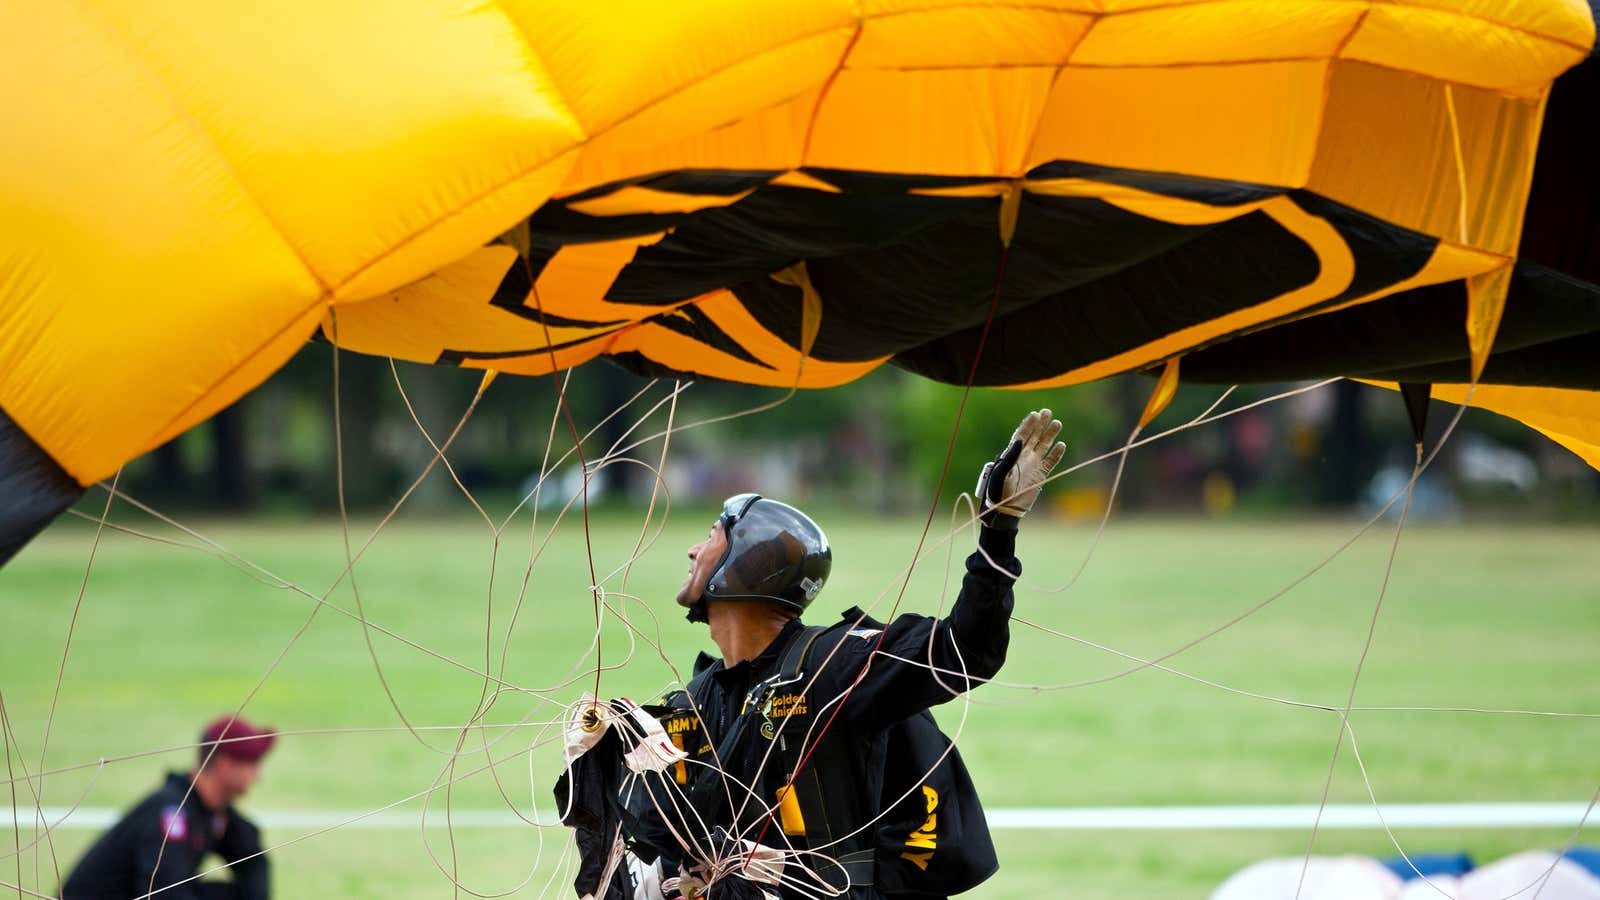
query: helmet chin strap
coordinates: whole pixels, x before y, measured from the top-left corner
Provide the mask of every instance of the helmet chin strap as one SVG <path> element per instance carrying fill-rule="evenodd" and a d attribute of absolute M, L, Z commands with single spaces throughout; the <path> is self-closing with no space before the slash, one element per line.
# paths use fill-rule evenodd
<path fill-rule="evenodd" d="M 690 622 L 709 624 L 709 600 L 738 601 L 761 600 L 770 601 L 776 605 L 785 607 L 789 606 L 783 598 L 771 595 L 757 594 L 744 594 L 727 597 L 712 597 L 708 594 L 704 594 L 692 605 L 687 608 L 686 620 Z"/>
<path fill-rule="evenodd" d="M 709 624 L 707 599 L 703 594 L 694 604 L 688 607 L 688 611 L 686 615 L 686 620 L 693 623 L 700 623 Z"/>

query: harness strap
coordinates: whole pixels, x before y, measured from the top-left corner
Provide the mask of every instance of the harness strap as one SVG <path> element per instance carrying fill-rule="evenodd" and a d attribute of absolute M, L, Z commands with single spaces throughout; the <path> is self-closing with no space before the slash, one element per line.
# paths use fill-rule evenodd
<path fill-rule="evenodd" d="M 870 848 L 840 855 L 835 861 L 844 869 L 851 886 L 869 886 L 874 883 L 876 868 L 875 849 Z"/>
<path fill-rule="evenodd" d="M 806 626 L 801 635 L 788 645 L 780 662 L 779 675 L 786 680 L 798 678 L 811 646 L 822 633 L 829 629 L 824 626 Z"/>
<path fill-rule="evenodd" d="M 799 768 L 806 749 L 803 732 L 780 735 L 779 757 L 793 780 L 793 790 L 805 823 L 806 840 L 813 846 L 833 845 L 863 821 L 861 807 L 871 789 L 869 784 L 857 783 L 857 766 L 882 766 L 884 743 L 876 740 L 870 747 L 851 749 L 835 740 L 818 745 L 804 769 Z M 866 829 L 837 846 L 837 862 L 848 880 L 848 885 L 873 885 L 876 874 L 876 853 L 873 829 Z M 812 625 L 785 650 L 778 679 L 787 684 L 802 679 L 806 659 L 817 638 L 831 628 Z M 838 872 L 828 865 L 818 871 Z"/>

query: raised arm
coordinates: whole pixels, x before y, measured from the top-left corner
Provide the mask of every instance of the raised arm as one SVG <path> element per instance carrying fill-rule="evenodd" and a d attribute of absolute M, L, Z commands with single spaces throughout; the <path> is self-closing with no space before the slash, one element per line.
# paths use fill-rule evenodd
<path fill-rule="evenodd" d="M 1036 501 L 1045 480 L 1064 455 L 1065 445 L 1056 440 L 1062 426 L 1046 408 L 1026 415 L 1002 451 L 981 471 L 975 495 L 981 507 L 978 550 L 968 557 L 961 591 L 948 616 L 942 619 L 912 614 L 900 615 L 879 634 L 875 629 L 835 630 L 836 639 L 812 651 L 816 665 L 837 645 L 838 651 L 819 680 L 819 697 L 854 688 L 843 713 L 863 723 L 890 723 L 942 702 L 996 674 L 1004 662 L 1009 641 L 1009 619 L 1013 606 L 1013 583 L 1022 571 L 1014 552 L 1017 526 Z M 865 664 L 867 673 L 855 683 Z"/>

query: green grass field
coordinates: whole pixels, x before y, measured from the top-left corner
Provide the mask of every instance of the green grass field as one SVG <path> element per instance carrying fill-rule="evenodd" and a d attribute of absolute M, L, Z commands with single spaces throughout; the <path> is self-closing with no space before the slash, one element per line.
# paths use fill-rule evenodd
<path fill-rule="evenodd" d="M 116 758 L 189 742 L 203 720 L 238 705 L 283 654 L 246 713 L 283 729 L 330 732 L 284 738 L 248 806 L 260 810 L 376 809 L 450 780 L 450 753 L 464 739 L 456 777 L 484 767 L 486 738 L 501 765 L 451 784 L 447 802 L 460 809 L 548 807 L 561 709 L 594 685 L 594 604 L 582 523 L 570 517 L 540 555 L 508 636 L 532 542 L 526 515 L 503 534 L 497 554 L 482 522 L 400 518 L 383 532 L 357 566 L 355 582 L 368 619 L 426 650 L 373 631 L 370 638 L 399 710 L 385 697 L 359 623 L 292 590 L 261 582 L 210 556 L 107 532 L 87 582 L 44 765 L 49 769 L 113 759 L 46 779 L 43 804 L 123 807 L 152 786 L 163 769 L 187 767 L 192 750 L 120 761 Z M 1086 687 L 1048 689 L 1122 672 L 1131 664 L 1103 651 L 1017 624 L 1004 681 L 976 692 L 959 743 L 990 807 L 1317 803 L 1338 724 L 1333 714 L 1237 695 L 1153 669 Z M 1357 706 L 1483 707 L 1600 713 L 1600 571 L 1592 559 L 1600 531 L 1533 527 L 1425 526 L 1407 529 L 1356 699 Z M 1020 545 L 1027 583 L 1018 593 L 1018 616 L 1140 657 L 1162 654 L 1249 609 L 1312 568 L 1354 532 L 1358 522 L 1115 521 L 1079 582 L 1062 592 L 1088 549 L 1093 529 L 1030 520 Z M 1351 719 L 1380 802 L 1588 801 L 1600 780 L 1594 754 L 1600 720 L 1442 712 L 1359 711 Z M 1303 702 L 1343 704 L 1377 599 L 1393 528 L 1383 524 L 1282 599 L 1167 664 L 1231 688 Z M 1003 870 L 972 897 L 1200 898 L 1237 867 L 1260 857 L 1305 852 L 1306 832 L 1002 832 L 997 833 Z M 606 512 L 591 523 L 595 567 L 617 611 L 604 617 L 601 693 L 645 699 L 675 677 L 655 643 L 684 671 L 707 640 L 670 602 L 687 566 L 681 550 L 702 535 L 708 515 L 679 510 L 623 583 L 619 572 L 639 537 L 639 518 Z M 0 688 L 12 731 L 11 771 L 36 770 L 63 645 L 91 545 L 93 526 L 71 521 L 46 532 L 0 573 Z M 420 802 L 397 807 L 419 823 L 413 830 L 341 830 L 309 837 L 274 853 L 279 897 L 441 897 L 453 890 L 425 849 Z M 824 621 L 851 604 L 890 610 L 922 523 L 837 512 L 821 517 L 835 545 L 835 574 L 810 619 Z M 315 596 L 326 590 L 345 563 L 337 522 L 201 521 L 197 530 Z M 497 893 L 534 876 L 518 896 L 540 896 L 567 836 L 545 828 L 543 861 L 533 870 L 541 828 L 457 828 L 455 866 L 468 888 Z M 1408 850 L 1473 850 L 1483 859 L 1565 841 L 1564 831 L 1403 831 Z M 949 561 L 942 518 L 906 591 L 903 609 L 927 612 L 948 604 L 970 536 L 958 535 Z M 51 847 L 0 862 L 0 881 L 54 889 Z M 1317 852 L 1391 853 L 1383 832 L 1325 831 Z M 1332 802 L 1367 802 L 1367 790 L 1346 746 L 1334 774 Z M 446 871 L 452 854 L 441 788 L 432 798 L 425 839 Z M 480 707 L 486 669 L 510 685 L 465 738 L 459 730 Z M 66 830 L 53 836 L 54 858 L 65 871 L 92 835 Z M 328 601 L 353 613 L 357 602 L 347 582 Z M 960 726 L 964 703 L 938 711 L 947 732 Z M 170 536 L 176 533 L 130 514 L 113 519 Z M 414 725 L 454 727 L 412 735 L 398 729 L 401 714 Z M 17 805 L 32 809 L 26 782 L 15 782 Z M 353 527 L 358 547 L 374 523 Z M 271 843 L 302 837 L 271 831 Z M 559 882 L 546 897 L 571 896 Z"/>

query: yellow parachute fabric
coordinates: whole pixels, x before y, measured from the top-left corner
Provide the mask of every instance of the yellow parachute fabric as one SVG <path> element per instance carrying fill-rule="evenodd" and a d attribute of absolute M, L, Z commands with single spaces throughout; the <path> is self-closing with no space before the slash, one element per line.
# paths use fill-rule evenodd
<path fill-rule="evenodd" d="M 1550 84 L 1595 49 L 1594 9 L 1579 0 L 1063 0 L 1023 4 L 889 0 L 693 0 L 681 3 L 287 1 L 245 6 L 184 0 L 73 0 L 0 9 L 1 102 L 8 113 L 0 146 L 0 441 L 18 461 L 0 475 L 0 497 L 26 497 L 36 470 L 86 486 L 214 413 L 265 379 L 315 331 L 363 352 L 537 374 L 607 354 L 638 367 L 769 384 L 835 385 L 889 359 L 939 378 L 965 364 L 932 336 L 862 347 L 829 331 L 860 305 L 824 285 L 816 350 L 773 319 L 773 308 L 799 308 L 800 285 L 761 281 L 791 267 L 822 285 L 829 247 L 759 258 L 764 274 L 622 297 L 619 280 L 638 259 L 680 254 L 689 224 L 784 197 L 842 196 L 867 211 L 898 203 L 931 220 L 948 208 L 992 221 L 1006 191 L 1024 191 L 1019 244 L 1039 232 L 1028 219 L 1093 209 L 1161 235 L 1223 226 L 1285 237 L 1305 249 L 1306 277 L 1278 291 L 1083 352 L 1067 366 L 985 374 L 984 384 L 1067 384 L 1140 368 L 1263 326 L 1512 266 Z M 1391 236 L 1373 238 L 1368 219 L 1416 243 L 1409 261 L 1383 277 L 1363 275 Z M 520 225 L 543 250 L 535 264 L 495 237 Z"/>
<path fill-rule="evenodd" d="M 1480 385 L 1469 395 L 1465 385 L 1436 385 L 1432 392 L 1432 398 L 1459 405 L 1463 403 L 1518 419 L 1574 453 L 1594 468 L 1600 469 L 1600 394 L 1588 391 L 1497 385 Z M 1392 383 L 1377 383 L 1382 387 L 1397 390 L 1399 386 Z"/>

